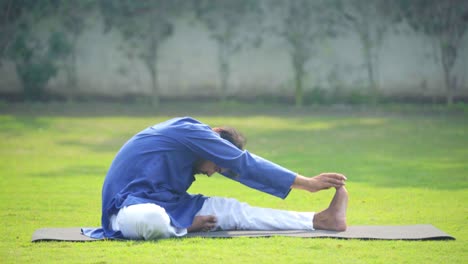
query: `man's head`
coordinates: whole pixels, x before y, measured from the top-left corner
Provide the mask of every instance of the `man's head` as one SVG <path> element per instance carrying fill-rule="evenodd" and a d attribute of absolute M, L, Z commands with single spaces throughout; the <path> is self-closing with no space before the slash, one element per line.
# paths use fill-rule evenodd
<path fill-rule="evenodd" d="M 225 126 L 220 127 L 216 127 L 212 129 L 217 133 L 224 139 L 229 141 L 235 146 L 242 151 L 246 143 L 246 139 L 240 132 L 235 129 L 231 127 Z M 225 169 L 220 167 L 211 161 L 207 160 L 200 160 L 195 166 L 195 173 L 206 174 L 204 175 L 210 176 L 215 173 L 221 173 L 225 171 Z"/>
<path fill-rule="evenodd" d="M 221 126 L 223 127 L 216 127 L 212 130 L 219 134 L 220 134 L 221 138 L 227 140 L 241 150 L 245 147 L 246 143 L 246 138 L 238 131 L 234 128 L 226 126 Z"/>

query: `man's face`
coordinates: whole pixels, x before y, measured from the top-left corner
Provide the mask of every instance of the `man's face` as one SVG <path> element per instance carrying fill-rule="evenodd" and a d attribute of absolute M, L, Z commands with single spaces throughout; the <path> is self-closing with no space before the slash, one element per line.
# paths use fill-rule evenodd
<path fill-rule="evenodd" d="M 214 163 L 210 161 L 206 160 L 205 160 L 198 165 L 196 169 L 197 169 L 197 173 L 204 174 L 208 176 L 212 176 L 215 173 L 220 173 L 224 170 L 222 168 L 218 166 Z"/>

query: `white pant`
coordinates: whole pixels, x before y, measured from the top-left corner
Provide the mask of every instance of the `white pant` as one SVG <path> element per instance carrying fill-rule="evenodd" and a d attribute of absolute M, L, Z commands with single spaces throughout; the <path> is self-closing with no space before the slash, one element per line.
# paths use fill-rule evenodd
<path fill-rule="evenodd" d="M 313 221 L 314 213 L 308 212 L 298 212 L 255 207 L 240 202 L 235 199 L 218 197 L 210 197 L 204 203 L 197 215 L 214 215 L 217 219 L 216 227 L 212 230 L 288 230 L 292 229 L 297 230 L 313 230 Z M 121 231 L 124 237 L 131 239 L 142 239 L 149 240 L 161 238 L 180 236 L 187 234 L 187 230 L 174 227 L 170 223 L 170 219 L 166 212 L 162 207 L 150 203 L 146 204 L 139 204 L 126 207 L 119 210 L 118 214 L 111 217 L 111 223 L 114 231 Z"/>
<path fill-rule="evenodd" d="M 187 234 L 187 229 L 176 228 L 170 224 L 170 219 L 164 208 L 152 203 L 147 203 L 143 204 L 138 204 L 125 207 L 120 209 L 117 215 L 113 215 L 110 220 L 113 231 L 121 231 L 121 232 L 125 238 L 138 240 L 142 239 L 147 240 L 152 240 L 160 238 L 165 238 L 177 236 L 182 236 Z"/>

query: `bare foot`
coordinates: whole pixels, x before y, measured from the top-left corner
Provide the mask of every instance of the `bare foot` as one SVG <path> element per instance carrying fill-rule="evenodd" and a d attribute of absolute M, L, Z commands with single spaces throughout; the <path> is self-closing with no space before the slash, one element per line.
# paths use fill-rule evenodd
<path fill-rule="evenodd" d="M 314 215 L 313 224 L 314 229 L 330 230 L 335 231 L 345 231 L 347 227 L 346 222 L 346 214 L 348 199 L 348 193 L 344 186 L 336 189 L 336 192 L 328 208 Z"/>
<path fill-rule="evenodd" d="M 195 216 L 195 217 L 192 224 L 187 230 L 189 232 L 198 232 L 202 231 L 205 232 L 209 231 L 215 227 L 217 222 L 217 220 L 215 216 L 211 215 L 207 215 L 205 216 Z"/>

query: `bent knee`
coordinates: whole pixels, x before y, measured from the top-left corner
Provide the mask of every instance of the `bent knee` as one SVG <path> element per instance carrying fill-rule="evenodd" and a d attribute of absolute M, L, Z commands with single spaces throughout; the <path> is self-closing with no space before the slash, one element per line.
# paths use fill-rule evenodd
<path fill-rule="evenodd" d="M 147 240 L 161 238 L 170 236 L 170 218 L 163 208 L 154 204 L 143 204 L 139 205 L 133 205 L 120 210 L 117 217 L 117 224 L 124 237 L 132 239 L 143 239 Z"/>

